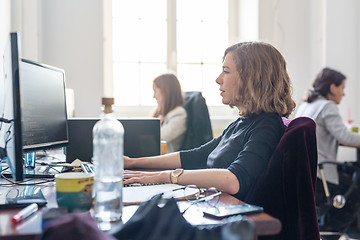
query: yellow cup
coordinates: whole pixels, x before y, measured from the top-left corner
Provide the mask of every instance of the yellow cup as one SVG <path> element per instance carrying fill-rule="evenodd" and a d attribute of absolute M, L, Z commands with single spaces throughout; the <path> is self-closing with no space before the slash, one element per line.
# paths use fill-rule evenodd
<path fill-rule="evenodd" d="M 70 172 L 66 173 L 55 174 L 56 188 L 56 196 L 57 202 L 60 207 L 65 207 L 71 212 L 77 210 L 82 211 L 86 211 L 90 209 L 92 205 L 92 195 L 94 180 L 93 174 L 81 172 Z"/>

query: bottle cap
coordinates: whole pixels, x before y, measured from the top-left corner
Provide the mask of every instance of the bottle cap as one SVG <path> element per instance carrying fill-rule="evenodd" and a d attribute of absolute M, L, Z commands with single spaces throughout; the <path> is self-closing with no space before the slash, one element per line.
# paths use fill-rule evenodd
<path fill-rule="evenodd" d="M 102 104 L 105 106 L 104 111 L 105 114 L 110 113 L 112 113 L 112 107 L 111 107 L 114 103 L 114 98 L 102 98 Z"/>

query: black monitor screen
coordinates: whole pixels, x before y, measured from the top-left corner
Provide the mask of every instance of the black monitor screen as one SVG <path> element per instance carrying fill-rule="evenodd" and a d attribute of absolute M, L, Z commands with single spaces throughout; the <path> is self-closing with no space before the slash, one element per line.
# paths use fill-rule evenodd
<path fill-rule="evenodd" d="M 45 150 L 58 147 L 66 146 L 69 142 L 68 138 L 67 117 L 65 94 L 65 74 L 63 70 L 46 65 L 38 63 L 25 59 L 21 59 L 20 64 L 21 107 L 22 111 L 21 113 L 23 137 L 23 151 L 28 152 L 38 150 Z"/>
<path fill-rule="evenodd" d="M 118 119 L 122 124 L 124 128 L 124 155 L 131 157 L 139 157 L 160 155 L 160 120 L 157 118 L 121 118 L 123 119 Z M 69 137 L 70 141 L 69 146 L 66 150 L 66 161 L 71 162 L 78 159 L 91 162 L 93 153 L 93 143 L 92 132 L 94 125 L 101 119 L 87 118 L 71 118 L 68 120 L 69 132 Z"/>
<path fill-rule="evenodd" d="M 10 33 L 9 37 L 3 56 L 3 63 L 4 77 L 0 79 L 0 159 L 6 159 L 15 180 L 19 181 L 23 180 L 22 140 L 21 127 L 20 91 L 19 80 L 20 82 L 19 73 L 19 46 L 18 42 L 19 38 L 18 33 Z"/>

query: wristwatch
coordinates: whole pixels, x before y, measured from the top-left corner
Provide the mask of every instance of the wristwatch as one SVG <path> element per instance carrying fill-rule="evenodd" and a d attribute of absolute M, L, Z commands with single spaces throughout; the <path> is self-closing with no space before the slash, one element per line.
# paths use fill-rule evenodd
<path fill-rule="evenodd" d="M 176 169 L 172 171 L 170 177 L 171 175 L 171 183 L 176 184 L 178 183 L 178 179 L 181 174 L 183 174 L 184 170 L 180 168 L 179 168 L 177 169 Z"/>

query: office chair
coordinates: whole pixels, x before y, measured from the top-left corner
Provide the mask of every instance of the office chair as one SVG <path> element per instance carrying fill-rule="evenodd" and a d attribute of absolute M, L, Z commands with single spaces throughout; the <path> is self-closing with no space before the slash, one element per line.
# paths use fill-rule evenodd
<path fill-rule="evenodd" d="M 187 128 L 181 149 L 181 150 L 185 150 L 194 148 L 198 147 L 207 142 L 211 140 L 213 137 L 212 129 L 208 110 L 205 99 L 200 92 L 184 92 L 184 99 L 185 105 L 184 107 L 187 113 Z"/>
<path fill-rule="evenodd" d="M 244 201 L 248 203 L 258 205 L 263 207 L 265 212 L 277 218 L 281 221 L 282 227 L 281 232 L 275 236 L 267 236 L 258 239 L 305 240 L 316 240 L 320 239 L 315 200 L 317 165 L 317 149 L 315 123 L 311 118 L 301 117 L 291 120 L 283 118 L 283 121 L 286 126 L 285 132 L 270 159 L 267 168 L 263 174 L 259 176 L 257 181 L 245 198 Z"/>
<path fill-rule="evenodd" d="M 355 239 L 351 234 L 350 228 L 356 221 L 360 213 L 360 190 L 359 192 L 360 168 L 359 163 L 355 162 L 340 162 L 324 161 L 318 163 L 321 179 L 321 183 L 318 184 L 318 190 L 316 194 L 316 199 L 317 211 L 319 222 L 320 234 L 324 240 L 331 239 L 346 239 L 346 237 L 351 236 L 351 239 Z M 330 189 L 326 180 L 326 175 L 324 172 L 323 167 L 327 164 L 337 165 L 339 175 L 340 183 L 339 185 L 335 185 Z M 360 239 L 358 233 L 356 239 Z"/>

